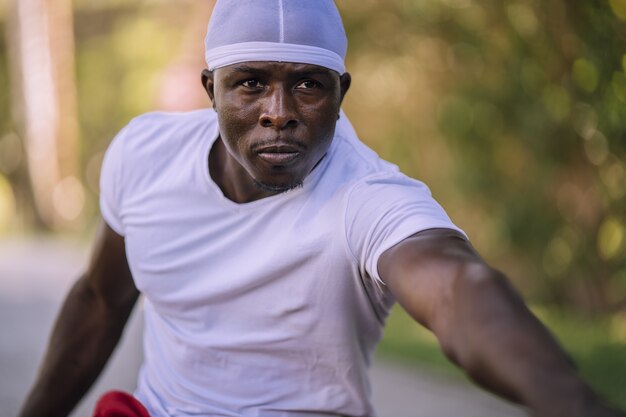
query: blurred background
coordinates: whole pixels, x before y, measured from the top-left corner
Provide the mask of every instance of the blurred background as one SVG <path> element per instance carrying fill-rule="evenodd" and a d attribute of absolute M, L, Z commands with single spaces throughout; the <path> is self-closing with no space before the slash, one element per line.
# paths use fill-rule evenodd
<path fill-rule="evenodd" d="M 411 176 L 423 180 L 484 257 L 494 266 L 506 272 L 534 310 L 564 344 L 587 379 L 611 401 L 626 408 L 626 0 L 592 0 L 580 2 L 524 0 L 338 0 L 349 38 L 347 65 L 354 82 L 343 106 L 364 142 Z M 0 0 L 0 241 L 69 239 L 79 252 L 87 248 L 98 220 L 98 177 L 103 154 L 112 138 L 132 117 L 150 110 L 184 111 L 209 105 L 199 80 L 203 62 L 203 36 L 213 2 L 192 0 Z M 381 350 L 384 355 L 424 364 L 445 373 L 457 374 L 442 357 L 431 334 L 414 326 L 399 309 L 392 315 Z M 0 304 L 8 302 L 11 284 L 20 278 L 6 274 L 0 277 Z"/>

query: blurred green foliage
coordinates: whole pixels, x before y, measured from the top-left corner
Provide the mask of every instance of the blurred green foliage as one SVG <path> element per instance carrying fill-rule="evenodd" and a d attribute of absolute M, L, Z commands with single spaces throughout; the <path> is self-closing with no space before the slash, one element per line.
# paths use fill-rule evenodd
<path fill-rule="evenodd" d="M 155 98 L 157 94 L 160 71 L 176 56 L 182 34 L 179 25 L 184 22 L 185 12 L 174 5 L 157 2 L 117 1 L 96 7 L 94 3 L 84 2 L 85 6 L 76 8 L 75 15 L 77 88 L 79 107 L 79 120 L 82 136 L 82 157 L 85 168 L 84 175 L 93 200 L 97 199 L 99 171 L 104 151 L 117 132 L 132 118 L 146 111 L 154 110 Z M 97 204 L 92 206 L 92 217 L 97 215 Z"/>
<path fill-rule="evenodd" d="M 626 26 L 623 1 L 593 1 L 568 4 L 563 0 L 544 2 L 536 0 L 497 1 L 493 0 L 343 0 L 339 2 L 349 37 L 348 67 L 355 79 L 344 106 L 365 141 L 384 157 L 397 163 L 405 172 L 427 182 L 439 200 L 489 261 L 507 272 L 526 295 L 532 299 L 571 306 L 590 312 L 611 312 L 626 306 L 626 168 L 625 161 L 626 135 Z M 75 2 L 76 67 L 83 175 L 91 195 L 87 209 L 92 217 L 97 214 L 97 179 L 103 151 L 116 132 L 133 116 L 155 108 L 163 69 L 174 60 L 184 43 L 184 26 L 194 12 L 191 2 L 139 1 L 96 2 L 85 0 Z M 0 41 L 0 107 L 10 109 L 10 82 L 7 69 L 7 52 L 3 37 Z M 0 148 L 15 149 L 10 110 L 0 112 Z M 0 172 L 7 173 L 14 158 L 7 158 L 8 150 L 0 160 Z M 202 38 L 197 38 L 198 62 L 202 60 Z"/>
<path fill-rule="evenodd" d="M 625 83 L 626 33 L 623 2 L 507 1 L 472 0 L 362 1 L 341 1 L 350 39 L 351 69 L 356 72 L 355 87 L 367 92 L 347 104 L 367 142 L 410 174 L 426 180 L 456 222 L 465 229 L 481 253 L 512 276 L 517 285 L 535 300 L 573 306 L 589 312 L 605 312 L 623 308 L 626 295 L 626 96 Z"/>

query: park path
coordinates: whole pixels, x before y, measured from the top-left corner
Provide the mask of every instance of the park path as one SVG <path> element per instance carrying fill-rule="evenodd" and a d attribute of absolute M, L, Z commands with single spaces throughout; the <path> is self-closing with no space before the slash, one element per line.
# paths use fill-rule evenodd
<path fill-rule="evenodd" d="M 0 238 L 0 351 L 0 417 L 14 417 L 35 375 L 51 326 L 63 296 L 86 264 L 88 249 L 74 240 L 48 237 L 28 238 Z M 526 413 L 475 388 L 465 381 L 438 375 L 420 368 L 403 365 L 378 358 L 372 370 L 372 380 L 375 405 L 380 417 L 522 417 Z M 89 416 L 95 400 L 102 392 L 112 388 L 133 391 L 136 372 L 142 356 L 140 343 L 141 323 L 141 309 L 137 308 L 133 314 L 122 341 L 102 377 L 73 414 L 74 417 Z"/>

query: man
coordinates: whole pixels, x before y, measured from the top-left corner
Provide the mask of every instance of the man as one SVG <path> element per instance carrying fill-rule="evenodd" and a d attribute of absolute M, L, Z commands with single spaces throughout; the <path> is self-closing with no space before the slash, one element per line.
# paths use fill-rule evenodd
<path fill-rule="evenodd" d="M 152 416 L 260 416 L 269 417 L 376 416 L 369 400 L 368 366 L 391 304 L 396 300 L 420 323 L 435 332 L 444 352 L 479 384 L 508 399 L 526 405 L 538 416 L 620 416 L 603 404 L 575 372 L 569 360 L 542 325 L 530 313 L 502 275 L 485 264 L 422 183 L 408 178 L 360 143 L 340 106 L 351 82 L 343 64 L 347 43 L 339 14 L 331 0 L 219 0 L 215 7 L 206 39 L 207 68 L 201 77 L 214 109 L 181 114 L 148 114 L 133 120 L 113 141 L 104 161 L 101 183 L 101 208 L 104 220 L 88 271 L 73 287 L 59 315 L 38 380 L 25 404 L 22 416 L 67 415 L 98 375 L 115 346 L 140 292 L 145 296 L 144 360 L 135 396 Z"/>

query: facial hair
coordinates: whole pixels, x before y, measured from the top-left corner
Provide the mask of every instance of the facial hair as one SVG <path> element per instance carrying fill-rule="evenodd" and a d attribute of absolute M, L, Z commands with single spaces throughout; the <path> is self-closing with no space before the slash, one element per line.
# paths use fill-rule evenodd
<path fill-rule="evenodd" d="M 280 185 L 272 184 L 268 184 L 254 179 L 255 186 L 264 191 L 279 194 L 277 193 L 282 193 L 293 190 L 299 188 L 303 187 L 303 182 L 302 180 L 287 184 L 278 184 Z"/>

